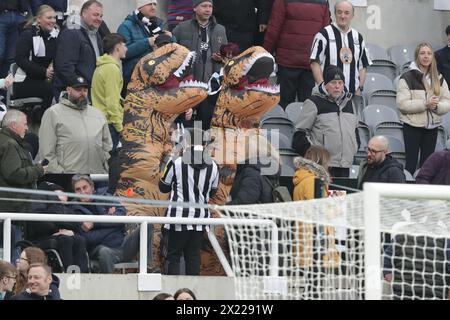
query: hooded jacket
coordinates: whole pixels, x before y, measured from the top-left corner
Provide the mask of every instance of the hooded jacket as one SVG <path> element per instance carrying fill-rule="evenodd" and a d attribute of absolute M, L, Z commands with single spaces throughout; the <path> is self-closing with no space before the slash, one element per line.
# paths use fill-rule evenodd
<path fill-rule="evenodd" d="M 416 178 L 416 184 L 425 184 L 446 185 L 450 185 L 450 150 L 441 150 L 443 151 L 436 152 L 429 156 L 423 165 L 418 174 Z"/>
<path fill-rule="evenodd" d="M 311 145 L 318 145 L 327 149 L 331 155 L 330 167 L 350 168 L 353 163 L 353 158 L 357 151 L 359 137 L 357 133 L 357 127 L 358 121 L 354 111 L 351 94 L 345 91 L 341 97 L 336 101 L 326 92 L 324 86 L 320 86 L 313 95 L 305 101 L 302 111 L 302 115 L 296 124 L 296 132 L 293 139 L 293 149 L 303 156 Z"/>
<path fill-rule="evenodd" d="M 450 94 L 448 86 L 441 74 L 439 77 L 441 87 L 439 101 L 436 110 L 430 110 L 426 108 L 427 92 L 423 82 L 423 74 L 413 61 L 410 67 L 410 70 L 404 73 L 399 80 L 397 94 L 397 105 L 400 112 L 400 119 L 402 122 L 414 127 L 421 127 L 430 128 L 437 127 L 441 122 L 441 116 L 450 111 Z"/>
<path fill-rule="evenodd" d="M 48 169 L 50 173 L 80 173 L 84 174 L 95 173 L 108 173 L 108 164 L 109 152 L 112 147 L 112 141 L 107 122 L 104 115 L 98 110 L 88 105 L 85 109 L 80 109 L 68 100 L 67 93 L 64 92 L 61 96 L 59 103 L 46 110 L 42 119 L 39 135 L 40 152 L 41 158 L 49 160 Z"/>
<path fill-rule="evenodd" d="M 362 189 L 363 183 L 366 182 L 393 183 L 406 183 L 406 179 L 404 173 L 402 164 L 400 163 L 394 158 L 389 154 L 388 154 L 385 159 L 381 164 L 373 166 L 368 166 L 367 160 L 363 160 L 360 165 L 358 176 L 358 184 L 357 182 L 358 189 Z"/>
<path fill-rule="evenodd" d="M 124 110 L 121 101 L 121 93 L 123 85 L 122 68 L 121 63 L 108 54 L 105 54 L 97 59 L 97 67 L 93 76 L 91 92 L 93 106 L 101 111 L 106 117 L 108 124 L 112 124 L 117 131 L 121 132 L 123 128 L 123 116 Z"/>
<path fill-rule="evenodd" d="M 301 157 L 294 158 L 294 164 L 297 169 L 293 178 L 294 189 L 293 196 L 294 201 L 314 199 L 315 183 L 316 178 L 322 179 L 325 185 L 323 197 L 327 196 L 328 185 L 331 179 L 328 173 L 325 168 L 314 162 L 305 158 Z"/>

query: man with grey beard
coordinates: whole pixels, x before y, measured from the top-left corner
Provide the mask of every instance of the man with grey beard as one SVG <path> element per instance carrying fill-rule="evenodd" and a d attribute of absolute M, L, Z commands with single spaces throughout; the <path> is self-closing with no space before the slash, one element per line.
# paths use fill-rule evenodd
<path fill-rule="evenodd" d="M 65 92 L 61 93 L 60 102 L 47 109 L 43 116 L 39 132 L 40 158 L 48 160 L 48 172 L 58 174 L 62 173 L 75 174 L 101 174 L 108 173 L 108 164 L 109 152 L 112 147 L 112 142 L 106 119 L 102 112 L 90 105 L 88 99 L 89 83 L 81 76 L 70 80 Z"/>

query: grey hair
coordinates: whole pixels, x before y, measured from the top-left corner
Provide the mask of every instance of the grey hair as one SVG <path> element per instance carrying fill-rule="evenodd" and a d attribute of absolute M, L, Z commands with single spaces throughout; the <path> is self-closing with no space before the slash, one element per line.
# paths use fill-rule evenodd
<path fill-rule="evenodd" d="M 18 123 L 22 117 L 26 117 L 26 115 L 22 112 L 18 110 L 13 109 L 9 109 L 11 110 L 8 110 L 4 117 L 3 116 L 2 125 L 3 127 L 7 127 L 9 128 L 14 123 Z"/>
<path fill-rule="evenodd" d="M 385 151 L 389 151 L 389 141 L 385 136 L 379 135 L 371 138 L 370 140 L 374 140 L 373 139 L 378 141 L 382 144 L 383 148 Z"/>
<path fill-rule="evenodd" d="M 85 175 L 77 174 L 73 176 L 71 180 L 72 188 L 73 190 L 75 185 L 75 184 L 83 180 L 87 182 L 91 185 L 92 188 L 94 188 L 94 183 L 92 179 L 91 179 L 89 175 Z"/>
<path fill-rule="evenodd" d="M 334 6 L 334 12 L 336 15 L 337 7 L 338 5 L 342 3 L 347 3 L 351 5 L 352 9 L 352 13 L 354 14 L 355 10 L 353 3 L 347 0 L 340 0 L 336 2 Z"/>

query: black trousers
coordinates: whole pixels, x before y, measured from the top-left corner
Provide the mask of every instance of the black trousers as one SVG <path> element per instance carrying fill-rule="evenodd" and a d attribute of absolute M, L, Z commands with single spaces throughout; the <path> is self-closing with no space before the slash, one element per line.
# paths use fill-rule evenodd
<path fill-rule="evenodd" d="M 280 86 L 280 101 L 279 105 L 285 109 L 287 105 L 298 100 L 299 102 L 303 102 L 310 97 L 313 88 L 315 84 L 312 72 L 313 71 L 305 69 L 297 68 L 291 68 L 278 65 L 278 82 Z"/>
<path fill-rule="evenodd" d="M 184 256 L 186 268 L 185 273 L 187 275 L 200 275 L 200 253 L 204 231 L 174 231 L 170 230 L 164 235 L 168 237 L 167 268 L 167 275 L 180 275 L 180 260 L 182 253 Z"/>
<path fill-rule="evenodd" d="M 413 176 L 416 170 L 419 153 L 420 151 L 420 155 L 419 168 L 420 168 L 429 156 L 435 151 L 437 138 L 438 130 L 437 128 L 433 129 L 429 129 L 411 126 L 405 123 L 403 125 L 403 133 L 405 145 L 406 164 L 406 168 Z"/>
<path fill-rule="evenodd" d="M 43 79 L 30 79 L 26 78 L 23 82 L 18 82 L 14 83 L 14 98 L 16 99 L 20 98 L 37 97 L 43 99 L 42 106 L 42 113 L 51 106 L 53 98 L 52 82 L 49 82 Z"/>

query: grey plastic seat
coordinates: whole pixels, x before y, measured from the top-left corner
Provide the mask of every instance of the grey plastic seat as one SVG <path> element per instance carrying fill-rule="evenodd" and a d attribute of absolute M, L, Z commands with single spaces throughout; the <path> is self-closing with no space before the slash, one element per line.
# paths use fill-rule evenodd
<path fill-rule="evenodd" d="M 376 126 L 383 122 L 399 122 L 399 118 L 397 113 L 392 109 L 388 107 L 381 105 L 368 105 L 364 110 L 364 116 L 365 122 L 373 132 Z"/>
<path fill-rule="evenodd" d="M 405 169 L 404 170 L 405 177 L 407 182 L 414 182 L 415 180 L 415 179 L 411 173 Z"/>
<path fill-rule="evenodd" d="M 368 101 L 368 99 L 373 92 L 380 90 L 386 90 L 395 91 L 395 89 L 391 79 L 381 74 L 371 73 L 367 73 L 365 82 L 364 87 L 363 95 L 366 101 Z"/>
<path fill-rule="evenodd" d="M 262 134 L 264 135 L 267 140 L 271 143 L 274 148 L 278 149 L 282 148 L 283 149 L 288 149 L 292 147 L 292 139 L 291 139 L 287 137 L 283 134 L 278 131 L 272 130 L 263 130 Z"/>
<path fill-rule="evenodd" d="M 438 132 L 436 144 L 435 151 L 440 151 L 445 149 L 446 148 L 447 138 L 447 133 L 444 127 L 443 126 L 439 126 L 438 128 Z"/>
<path fill-rule="evenodd" d="M 361 151 L 356 151 L 358 152 L 354 155 L 353 164 L 354 165 L 359 165 L 361 162 L 362 161 L 367 159 L 367 152 L 365 151 L 359 150 Z"/>
<path fill-rule="evenodd" d="M 364 151 L 366 150 L 368 145 L 368 141 L 369 141 L 371 136 L 370 129 L 365 123 L 360 121 L 358 124 L 357 129 L 359 134 L 360 142 L 359 150 Z"/>
<path fill-rule="evenodd" d="M 287 118 L 287 115 L 284 110 L 280 105 L 276 105 L 276 106 L 262 116 L 261 121 L 261 122 L 266 119 L 268 118 L 275 117 L 283 118 Z"/>
<path fill-rule="evenodd" d="M 293 150 L 288 148 L 284 149 L 280 148 L 279 153 L 281 161 L 281 168 L 280 177 L 293 177 L 295 173 L 296 168 L 295 170 L 294 164 L 293 162 L 294 158 L 300 156 Z"/>
<path fill-rule="evenodd" d="M 293 123 L 292 122 L 292 121 L 287 118 L 279 117 L 271 117 L 264 119 L 261 123 L 261 128 L 265 130 L 277 130 L 288 138 L 291 139 L 293 136 L 295 128 Z"/>
<path fill-rule="evenodd" d="M 405 147 L 404 142 L 394 137 L 388 136 L 386 136 L 389 142 L 389 149 L 391 153 L 399 153 L 404 154 L 405 152 Z"/>
<path fill-rule="evenodd" d="M 374 135 L 383 135 L 383 136 L 396 138 L 404 143 L 403 129 L 403 125 L 399 122 L 383 122 L 379 124 L 374 128 Z"/>
<path fill-rule="evenodd" d="M 349 178 L 352 179 L 357 179 L 359 171 L 359 165 L 352 165 L 352 167 L 350 169 Z"/>
<path fill-rule="evenodd" d="M 288 118 L 295 124 L 297 121 L 300 115 L 303 108 L 303 102 L 294 102 L 292 103 L 291 103 L 287 106 L 285 111 L 287 115 Z"/>
<path fill-rule="evenodd" d="M 370 95 L 368 99 L 368 105 L 372 105 L 373 104 L 378 105 L 382 105 L 387 106 L 395 110 L 397 110 L 396 101 L 396 91 L 390 90 L 377 90 Z"/>
<path fill-rule="evenodd" d="M 387 51 L 387 50 L 376 44 L 372 43 L 367 43 L 366 46 L 370 60 L 388 60 L 389 58 Z"/>
<path fill-rule="evenodd" d="M 450 112 L 442 116 L 442 126 L 444 127 L 447 134 L 450 138 Z"/>
<path fill-rule="evenodd" d="M 403 67 L 405 63 L 407 63 L 414 60 L 414 52 L 416 47 L 415 43 L 414 45 L 396 45 L 391 47 L 387 50 L 391 61 L 395 63 L 399 69 Z"/>
<path fill-rule="evenodd" d="M 390 79 L 392 81 L 394 80 L 398 73 L 397 67 L 396 64 L 391 61 L 387 59 L 385 60 L 372 60 L 373 64 L 369 66 L 368 65 L 367 72 L 370 73 L 375 73 L 384 75 Z"/>

